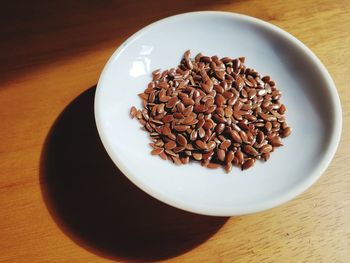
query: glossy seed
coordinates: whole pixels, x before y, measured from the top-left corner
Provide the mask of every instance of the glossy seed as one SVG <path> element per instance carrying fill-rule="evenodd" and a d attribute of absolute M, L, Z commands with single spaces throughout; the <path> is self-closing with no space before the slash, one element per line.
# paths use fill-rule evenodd
<path fill-rule="evenodd" d="M 220 116 L 224 116 L 225 113 L 223 108 L 222 107 L 218 107 L 216 110 L 216 113 Z"/>
<path fill-rule="evenodd" d="M 233 160 L 235 156 L 235 153 L 232 151 L 228 151 L 226 155 L 226 161 L 225 159 L 226 163 L 231 163 Z"/>
<path fill-rule="evenodd" d="M 220 107 L 225 103 L 225 99 L 221 94 L 217 94 L 215 98 L 215 102 L 218 107 Z"/>
<path fill-rule="evenodd" d="M 185 107 L 183 103 L 181 102 L 177 103 L 176 105 L 178 112 L 183 113 L 185 109 Z"/>
<path fill-rule="evenodd" d="M 262 154 L 262 158 L 265 162 L 266 161 L 270 158 L 270 153 L 264 153 Z"/>
<path fill-rule="evenodd" d="M 222 94 L 224 93 L 224 88 L 220 85 L 214 85 L 214 89 L 217 93 Z"/>
<path fill-rule="evenodd" d="M 266 95 L 267 91 L 265 89 L 262 89 L 258 90 L 257 94 L 258 96 L 262 96 Z"/>
<path fill-rule="evenodd" d="M 226 173 L 232 172 L 231 171 L 233 166 L 231 162 L 227 163 L 226 163 L 224 167 Z"/>
<path fill-rule="evenodd" d="M 225 108 L 225 112 L 223 113 L 225 113 L 225 117 L 229 118 L 233 115 L 233 111 L 232 107 L 228 106 Z"/>
<path fill-rule="evenodd" d="M 235 156 L 235 158 L 236 156 L 239 164 L 243 164 L 244 160 L 244 156 L 242 152 L 239 150 L 237 150 Z"/>
<path fill-rule="evenodd" d="M 212 150 L 216 147 L 216 143 L 213 141 L 209 141 L 207 144 L 207 150 L 211 151 Z"/>
<path fill-rule="evenodd" d="M 217 156 L 220 161 L 224 161 L 225 159 L 225 154 L 226 156 L 225 151 L 226 150 L 220 149 L 218 149 L 217 152 Z"/>
<path fill-rule="evenodd" d="M 287 127 L 282 130 L 282 135 L 283 137 L 287 137 L 291 134 L 292 130 L 290 127 Z"/>
<path fill-rule="evenodd" d="M 177 154 L 172 151 L 173 150 L 165 149 L 165 151 L 168 155 L 172 156 L 177 157 Z"/>
<path fill-rule="evenodd" d="M 179 158 L 175 156 L 171 156 L 172 161 L 177 165 L 182 165 L 182 163 L 180 159 L 181 158 Z"/>
<path fill-rule="evenodd" d="M 256 90 L 255 89 L 251 89 L 248 93 L 248 98 L 251 99 L 255 97 L 256 95 Z"/>
<path fill-rule="evenodd" d="M 160 96 L 159 99 L 161 102 L 166 102 L 170 100 L 172 98 L 169 96 Z"/>
<path fill-rule="evenodd" d="M 239 133 L 240 136 L 242 141 L 245 143 L 249 143 L 248 137 L 245 131 L 241 130 Z"/>
<path fill-rule="evenodd" d="M 133 118 L 137 115 L 137 111 L 136 107 L 132 106 L 130 110 L 131 119 L 132 118 Z"/>
<path fill-rule="evenodd" d="M 248 158 L 250 159 L 248 159 L 244 162 L 242 166 L 242 170 L 245 170 L 251 168 L 254 164 L 254 159 Z"/>
<path fill-rule="evenodd" d="M 272 146 L 277 147 L 279 147 L 283 145 L 280 137 L 278 136 L 276 136 L 272 138 L 270 142 Z"/>
<path fill-rule="evenodd" d="M 225 128 L 225 124 L 224 123 L 221 123 L 217 124 L 215 128 L 215 131 L 217 134 L 221 134 L 224 130 Z"/>
<path fill-rule="evenodd" d="M 243 116 L 245 117 L 244 118 L 251 122 L 255 122 L 257 120 L 256 116 L 255 116 L 251 114 L 247 114 Z"/>
<path fill-rule="evenodd" d="M 176 135 L 172 133 L 171 133 L 167 135 L 168 138 L 175 141 L 176 139 Z"/>
<path fill-rule="evenodd" d="M 172 149 L 174 153 L 178 153 L 182 152 L 186 149 L 185 146 L 177 146 L 173 149 Z"/>
<path fill-rule="evenodd" d="M 155 148 L 157 149 L 153 149 L 151 152 L 152 155 L 157 155 L 161 154 L 164 150 L 163 148 Z"/>
<path fill-rule="evenodd" d="M 220 149 L 222 149 L 226 151 L 231 145 L 231 141 L 230 140 L 227 140 L 223 141 L 220 145 Z"/>
<path fill-rule="evenodd" d="M 166 82 L 162 81 L 158 83 L 157 86 L 161 89 L 167 89 L 169 86 Z"/>
<path fill-rule="evenodd" d="M 160 153 L 159 156 L 164 160 L 168 159 L 167 158 L 167 156 L 165 152 L 164 151 Z"/>
<path fill-rule="evenodd" d="M 168 135 L 172 132 L 171 131 L 169 127 L 167 126 L 163 126 L 162 130 L 162 134 L 167 136 Z"/>
<path fill-rule="evenodd" d="M 286 110 L 286 108 L 284 104 L 281 104 L 280 109 L 279 107 L 278 111 L 280 114 L 284 114 Z"/>
<path fill-rule="evenodd" d="M 250 145 L 244 145 L 243 147 L 243 151 L 247 154 L 255 157 L 255 156 L 259 155 L 259 154 L 255 148 Z"/>
<path fill-rule="evenodd" d="M 179 145 L 184 146 L 188 145 L 187 144 L 187 140 L 182 134 L 178 134 L 176 140 L 177 141 Z"/>
<path fill-rule="evenodd" d="M 203 157 L 201 153 L 192 153 L 192 155 L 194 159 L 199 161 L 202 160 L 202 156 Z"/>
<path fill-rule="evenodd" d="M 172 97 L 174 98 L 169 99 L 166 104 L 166 107 L 169 108 L 173 108 L 175 105 L 179 100 L 177 97 Z"/>
<path fill-rule="evenodd" d="M 192 130 L 192 132 L 190 134 L 190 139 L 191 141 L 195 141 L 197 138 L 197 134 L 198 134 L 196 130 Z"/>
<path fill-rule="evenodd" d="M 234 97 L 234 93 L 233 93 L 229 91 L 224 91 L 226 92 L 222 92 L 224 93 L 222 94 L 224 98 L 229 99 Z"/>
<path fill-rule="evenodd" d="M 179 132 L 183 132 L 187 130 L 189 127 L 188 125 L 178 125 L 174 127 L 175 130 Z"/>
<path fill-rule="evenodd" d="M 266 122 L 265 127 L 266 131 L 269 132 L 271 131 L 272 127 L 272 126 L 271 122 Z"/>
<path fill-rule="evenodd" d="M 242 139 L 238 132 L 236 130 L 232 130 L 230 133 L 230 137 L 231 135 L 232 140 L 238 143 L 242 143 Z"/>
<path fill-rule="evenodd" d="M 210 169 L 216 169 L 220 167 L 222 165 L 215 163 L 209 163 L 206 167 Z"/>
<path fill-rule="evenodd" d="M 158 140 L 153 144 L 158 147 L 162 147 L 164 144 L 165 143 L 161 140 Z"/>
<path fill-rule="evenodd" d="M 204 150 L 208 149 L 207 144 L 201 140 L 196 140 L 196 142 L 195 142 L 197 147 L 200 149 Z"/>
<path fill-rule="evenodd" d="M 260 144 L 263 142 L 265 137 L 263 132 L 262 131 L 258 131 L 256 139 L 256 141 L 259 145 Z"/>
<path fill-rule="evenodd" d="M 226 118 L 220 116 L 216 114 L 213 114 L 213 119 L 218 123 L 227 123 L 227 122 Z"/>
<path fill-rule="evenodd" d="M 201 139 L 202 138 L 205 136 L 205 131 L 202 127 L 198 129 L 198 135 Z"/>
<path fill-rule="evenodd" d="M 198 113 L 202 113 L 206 111 L 208 109 L 205 105 L 199 104 L 198 104 L 194 106 L 194 112 Z"/>
<path fill-rule="evenodd" d="M 270 76 L 264 76 L 262 79 L 263 82 L 266 83 L 270 81 Z"/>
<path fill-rule="evenodd" d="M 166 123 L 170 122 L 174 120 L 174 116 L 172 115 L 167 115 L 163 117 L 162 120 L 165 124 Z"/>
<path fill-rule="evenodd" d="M 184 118 L 182 122 L 183 124 L 188 125 L 193 122 L 194 118 L 193 116 L 188 116 Z"/>
<path fill-rule="evenodd" d="M 259 150 L 261 154 L 262 152 L 262 154 L 271 152 L 273 148 L 270 144 L 267 144 L 263 145 Z"/>
<path fill-rule="evenodd" d="M 145 93 L 142 93 L 138 94 L 139 97 L 144 100 L 148 100 L 148 97 L 149 95 Z"/>
<path fill-rule="evenodd" d="M 203 126 L 202 125 L 203 129 L 208 130 L 213 128 L 213 122 L 211 121 L 205 121 L 204 125 Z"/>
<path fill-rule="evenodd" d="M 270 121 L 276 121 L 277 119 L 275 116 L 263 113 L 258 114 L 260 115 L 260 117 L 266 121 L 272 122 Z"/>
<path fill-rule="evenodd" d="M 241 130 L 248 131 L 249 130 L 249 126 L 245 123 L 247 122 L 241 121 L 237 124 L 241 129 Z"/>
<path fill-rule="evenodd" d="M 184 164 L 188 164 L 190 159 L 189 158 L 188 156 L 184 157 L 180 157 L 180 159 L 183 165 Z"/>
<path fill-rule="evenodd" d="M 182 102 L 184 105 L 184 106 L 188 107 L 186 106 L 194 105 L 194 100 L 193 100 L 190 98 L 184 98 L 182 101 Z"/>
<path fill-rule="evenodd" d="M 171 140 L 164 145 L 165 149 L 170 150 L 174 149 L 176 147 L 176 143 L 173 141 Z"/>
<path fill-rule="evenodd" d="M 244 86 L 244 82 L 242 78 L 241 77 L 237 77 L 236 80 L 236 87 L 239 92 Z"/>
<path fill-rule="evenodd" d="M 242 113 L 239 111 L 234 111 L 233 113 L 233 117 L 237 120 L 239 121 L 243 119 L 242 117 Z"/>
<path fill-rule="evenodd" d="M 240 164 L 238 158 L 236 157 L 235 156 L 232 162 L 233 165 L 239 167 L 242 165 Z"/>
<path fill-rule="evenodd" d="M 183 112 L 182 112 L 184 116 L 189 116 L 193 111 L 193 105 L 191 105 L 187 106 L 186 108 L 184 108 Z"/>

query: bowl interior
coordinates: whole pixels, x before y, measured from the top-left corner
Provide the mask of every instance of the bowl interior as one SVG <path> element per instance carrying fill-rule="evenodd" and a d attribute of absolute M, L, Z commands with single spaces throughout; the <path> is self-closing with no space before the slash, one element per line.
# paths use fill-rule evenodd
<path fill-rule="evenodd" d="M 143 29 L 127 40 L 113 55 L 103 71 L 98 85 L 95 108 L 97 125 L 102 141 L 112 159 L 130 180 L 145 191 L 160 200 L 176 207 L 198 213 L 212 215 L 235 215 L 255 212 L 269 208 L 289 200 L 306 189 L 321 175 L 333 156 L 338 142 L 341 122 L 339 100 L 333 83 L 327 72 L 314 55 L 296 39 L 276 27 L 262 21 L 245 16 L 215 12 L 200 12 L 174 16 L 155 23 Z M 157 68 L 166 69 L 177 66 L 187 48 L 191 49 L 193 57 L 199 52 L 208 55 L 228 56 L 232 57 L 245 56 L 247 66 L 255 69 L 263 75 L 270 75 L 283 93 L 281 101 L 287 106 L 287 122 L 293 129 L 292 135 L 283 140 L 284 146 L 272 153 L 269 161 L 265 163 L 257 162 L 253 168 L 243 172 L 235 167 L 228 175 L 221 169 L 212 170 L 201 167 L 199 163 L 177 166 L 150 154 L 148 133 L 140 129 L 138 121 L 130 119 L 129 112 L 131 106 L 142 107 L 137 94 L 143 91 L 151 80 L 151 72 Z"/>

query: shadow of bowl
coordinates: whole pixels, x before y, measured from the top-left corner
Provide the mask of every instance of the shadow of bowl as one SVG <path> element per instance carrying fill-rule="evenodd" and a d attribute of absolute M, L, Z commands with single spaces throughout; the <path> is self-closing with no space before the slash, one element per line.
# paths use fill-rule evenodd
<path fill-rule="evenodd" d="M 221 228 L 228 218 L 197 215 L 174 208 L 162 203 L 146 194 L 135 186 L 123 175 L 109 158 L 100 141 L 95 124 L 93 107 L 94 101 L 95 87 L 92 87 L 75 99 L 61 114 L 52 127 L 48 135 L 42 152 L 40 170 L 40 180 L 42 193 L 48 209 L 53 218 L 61 229 L 77 244 L 94 253 L 107 258 L 116 259 L 125 259 L 143 261 L 153 261 L 169 258 L 186 252 L 204 242 Z"/>

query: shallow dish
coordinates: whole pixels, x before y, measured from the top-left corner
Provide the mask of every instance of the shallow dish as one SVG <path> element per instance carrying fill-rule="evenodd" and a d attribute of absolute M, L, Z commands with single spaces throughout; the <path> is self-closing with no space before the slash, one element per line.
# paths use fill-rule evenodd
<path fill-rule="evenodd" d="M 322 175 L 334 155 L 340 138 L 341 128 L 341 107 L 336 88 L 328 72 L 316 56 L 301 42 L 278 27 L 252 17 L 232 13 L 218 12 L 196 12 L 173 16 L 154 23 L 137 32 L 122 44 L 115 52 L 106 65 L 99 80 L 95 99 L 95 114 L 97 126 L 101 139 L 109 155 L 122 172 L 137 186 L 152 196 L 172 206 L 199 214 L 222 216 L 241 215 L 260 211 L 277 206 L 293 198 L 307 189 Z M 176 166 L 155 156 L 151 156 L 148 133 L 140 129 L 139 122 L 130 118 L 129 111 L 131 106 L 141 107 L 141 102 L 137 95 L 143 91 L 151 78 L 151 72 L 156 68 L 166 69 L 177 66 L 183 54 L 187 49 L 191 49 L 193 55 L 201 52 L 206 55 L 212 55 L 236 57 L 245 56 L 247 66 L 255 69 L 263 75 L 270 75 L 276 82 L 283 94 L 282 101 L 287 107 L 287 122 L 293 129 L 292 135 L 283 140 L 284 147 L 276 149 L 267 163 L 258 162 L 250 169 L 244 172 L 235 167 L 228 175 L 221 169 L 214 170 L 201 167 L 198 163 L 180 166 Z"/>

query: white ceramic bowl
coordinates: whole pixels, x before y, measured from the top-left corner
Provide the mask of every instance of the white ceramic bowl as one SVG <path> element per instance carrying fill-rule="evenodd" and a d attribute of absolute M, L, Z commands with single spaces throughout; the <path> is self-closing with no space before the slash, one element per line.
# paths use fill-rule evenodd
<path fill-rule="evenodd" d="M 240 215 L 265 210 L 281 204 L 297 196 L 313 184 L 326 169 L 335 153 L 341 135 L 341 107 L 336 88 L 328 72 L 315 55 L 301 42 L 278 27 L 252 17 L 232 13 L 218 12 L 196 12 L 173 16 L 154 23 L 142 29 L 128 39 L 115 51 L 102 72 L 97 88 L 95 102 L 95 113 L 98 130 L 102 141 L 111 158 L 123 173 L 136 185 L 150 195 L 172 206 L 199 214 L 222 216 Z M 235 167 L 228 175 L 221 169 L 206 169 L 196 163 L 180 166 L 176 166 L 155 156 L 151 156 L 148 135 L 145 131 L 141 130 L 138 122 L 130 118 L 129 112 L 131 105 L 142 106 L 137 94 L 142 92 L 151 79 L 151 72 L 156 68 L 166 69 L 177 66 L 183 54 L 187 49 L 191 49 L 193 56 L 199 52 L 208 55 L 229 56 L 234 57 L 245 56 L 247 66 L 255 69 L 262 74 L 272 76 L 283 94 L 282 101 L 287 107 L 287 121 L 293 129 L 292 135 L 283 140 L 284 146 L 275 151 L 267 163 L 257 162 L 253 168 L 243 172 Z"/>

